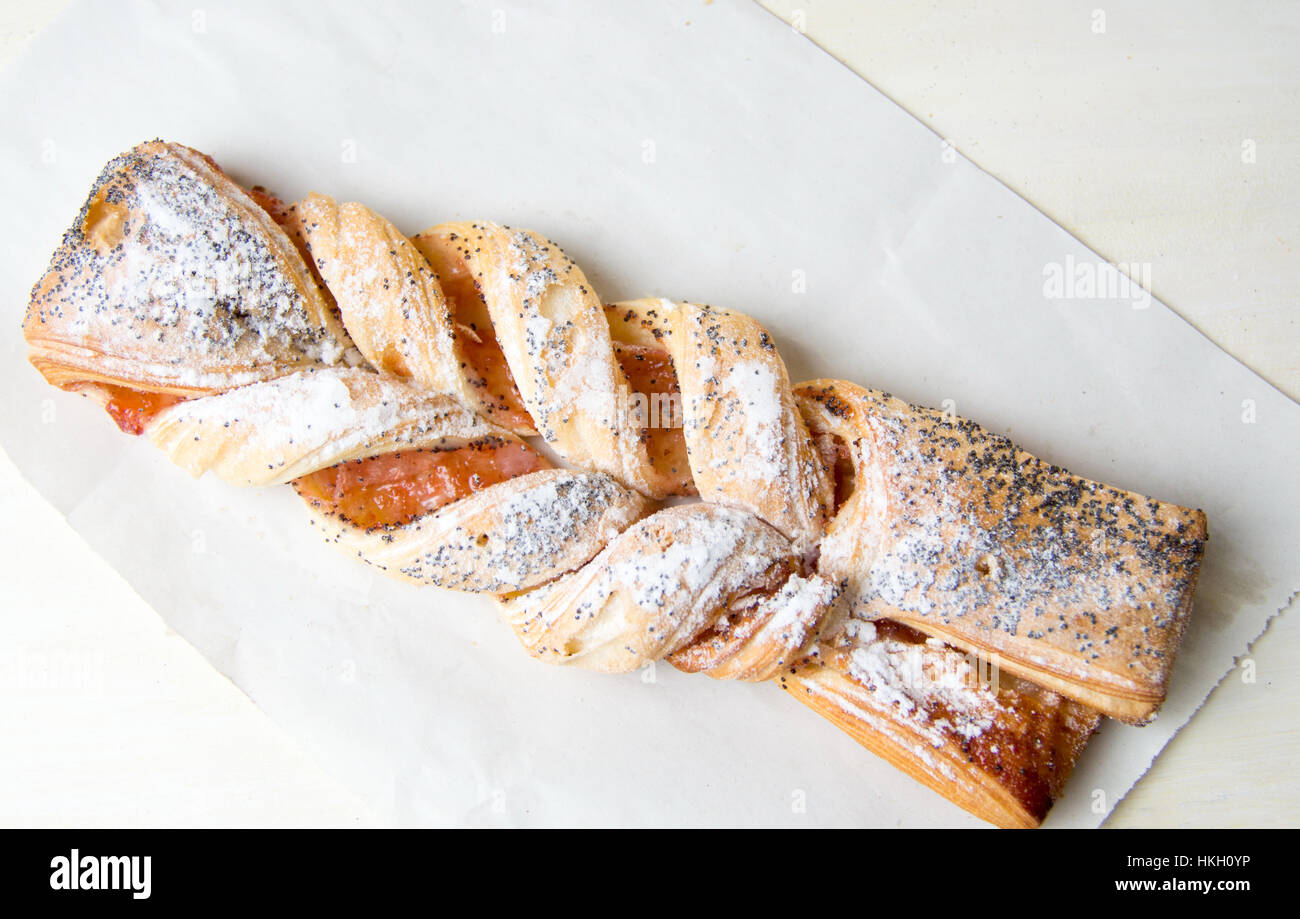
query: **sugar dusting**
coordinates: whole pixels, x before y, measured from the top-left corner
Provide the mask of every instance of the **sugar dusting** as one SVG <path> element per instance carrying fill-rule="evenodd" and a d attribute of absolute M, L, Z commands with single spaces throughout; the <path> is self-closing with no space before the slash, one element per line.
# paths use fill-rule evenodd
<path fill-rule="evenodd" d="M 993 725 L 999 710 L 995 694 L 988 686 L 980 684 L 979 674 L 965 655 L 941 645 L 905 642 L 880 636 L 872 623 L 854 620 L 846 625 L 852 643 L 849 655 L 849 674 L 883 705 L 892 707 L 903 716 L 928 723 L 934 720 L 936 711 L 945 712 L 947 725 L 961 737 L 969 739 L 979 735 Z"/>
<path fill-rule="evenodd" d="M 266 484 L 288 480 L 361 453 L 371 455 L 412 447 L 446 446 L 488 436 L 495 430 L 470 410 L 444 395 L 429 393 L 367 370 L 330 368 L 297 373 L 212 396 L 186 401 L 162 412 L 147 430 L 152 440 L 195 475 L 209 468 L 236 484 Z"/>
<path fill-rule="evenodd" d="M 742 417 L 742 428 L 746 449 L 739 473 L 757 489 L 780 482 L 787 470 L 784 442 L 784 417 L 787 409 L 782 403 L 780 389 L 781 383 L 770 364 L 759 361 L 738 361 L 728 369 L 723 385 L 737 400 Z M 720 458 L 716 463 L 724 464 L 727 458 Z"/>
<path fill-rule="evenodd" d="M 28 320 L 61 322 L 65 334 L 88 341 L 119 342 L 126 353 L 169 355 L 166 363 L 154 358 L 162 377 L 177 385 L 206 385 L 211 378 L 202 371 L 210 365 L 241 367 L 309 360 L 330 364 L 341 360 L 347 345 L 331 334 L 321 320 L 321 304 L 307 301 L 306 267 L 272 220 L 236 190 L 218 188 L 202 171 L 209 168 L 190 152 L 176 146 L 144 145 L 108 163 L 50 266 L 59 279 L 55 287 L 35 290 Z M 86 235 L 99 230 L 88 226 L 116 207 L 122 215 L 119 234 L 107 240 Z"/>

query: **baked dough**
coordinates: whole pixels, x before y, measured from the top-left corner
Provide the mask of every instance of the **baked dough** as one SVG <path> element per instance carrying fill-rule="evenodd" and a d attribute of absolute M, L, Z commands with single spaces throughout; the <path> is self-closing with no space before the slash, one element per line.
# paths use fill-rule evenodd
<path fill-rule="evenodd" d="M 648 499 L 603 474 L 549 468 L 495 484 L 405 524 L 383 527 L 362 527 L 308 504 L 309 514 L 326 538 L 350 554 L 402 580 L 462 591 L 504 595 L 540 587 L 584 565 L 628 527 L 651 509 Z"/>
<path fill-rule="evenodd" d="M 1062 791 L 1082 748 L 1098 726 L 1100 712 L 993 668 L 987 663 L 891 621 L 873 622 L 855 622 L 780 679 L 782 688 L 841 728 L 865 747 L 980 818 L 1001 827 L 1037 827 Z"/>
<path fill-rule="evenodd" d="M 108 162 L 43 276 L 34 287 L 23 327 L 32 364 L 54 385 L 91 389 L 107 384 L 148 392 L 199 395 L 234 388 L 318 365 L 335 365 L 344 360 L 351 343 L 296 247 L 272 218 L 205 155 L 182 145 L 153 140 Z"/>
<path fill-rule="evenodd" d="M 683 303 L 671 311 L 672 332 L 667 341 L 683 396 L 685 441 L 696 488 L 704 500 L 748 509 L 792 540 L 799 555 L 811 554 L 820 540 L 833 505 L 833 485 L 829 471 L 819 455 L 796 404 L 786 369 L 768 332 L 752 318 L 733 311 Z"/>
<path fill-rule="evenodd" d="M 293 482 L 326 539 L 397 578 L 492 596 L 528 653 L 550 663 L 624 672 L 657 660 L 718 678 L 776 682 L 869 748 L 984 819 L 1003 826 L 1035 826 L 1048 811 L 1103 712 L 1139 723 L 1159 707 L 1187 619 L 1206 532 L 1203 514 L 1073 477 L 974 425 L 837 380 L 792 386 L 771 335 L 744 313 L 653 298 L 603 306 L 579 268 L 549 239 L 487 222 L 441 224 L 410 239 L 370 209 L 317 195 L 288 207 L 261 188 L 245 194 L 201 153 L 154 141 L 111 161 L 34 292 L 24 327 L 34 365 L 53 383 L 99 396 L 125 430 L 144 433 L 182 467 L 244 486 Z"/>
<path fill-rule="evenodd" d="M 1002 668 L 1129 723 L 1151 719 L 1166 694 L 1173 661 L 1188 620 L 1206 534 L 1205 514 L 1080 478 L 1033 456 L 971 422 L 840 381 L 816 381 L 799 386 L 800 403 L 814 431 L 843 442 L 854 467 L 855 489 L 828 527 L 820 547 L 819 571 L 843 583 L 853 615 L 867 620 L 886 618 L 903 622 L 952 645 L 996 660 Z"/>
<path fill-rule="evenodd" d="M 437 277 L 419 250 L 389 222 L 359 203 L 338 204 L 328 196 L 314 193 L 295 207 L 290 218 L 304 241 L 318 271 L 333 294 L 346 329 L 355 330 L 352 339 L 370 366 L 381 373 L 416 383 L 427 391 L 455 394 L 465 405 L 478 406 L 474 393 L 461 371 L 451 313 Z"/>
<path fill-rule="evenodd" d="M 513 439 L 513 435 L 490 424 L 450 394 L 422 390 L 401 379 L 362 368 L 320 368 L 243 386 L 224 393 L 188 400 L 160 411 L 143 432 L 175 462 L 196 477 L 210 470 L 229 484 L 255 486 L 284 484 L 316 470 L 350 460 L 404 450 L 451 449 L 491 436 Z"/>
<path fill-rule="evenodd" d="M 802 585 L 791 543 L 776 530 L 744 511 L 706 503 L 665 508 L 624 531 L 585 567 L 539 589 L 502 601 L 505 617 L 527 649 L 537 659 L 609 672 L 631 671 L 658 659 L 692 661 L 691 670 L 710 670 L 730 663 L 728 675 L 760 680 L 771 678 L 813 635 L 832 594 L 831 586 L 819 578 L 800 603 L 785 587 L 792 580 Z M 744 641 L 726 641 L 728 633 L 744 629 Z M 747 665 L 734 659 L 743 650 Z"/>

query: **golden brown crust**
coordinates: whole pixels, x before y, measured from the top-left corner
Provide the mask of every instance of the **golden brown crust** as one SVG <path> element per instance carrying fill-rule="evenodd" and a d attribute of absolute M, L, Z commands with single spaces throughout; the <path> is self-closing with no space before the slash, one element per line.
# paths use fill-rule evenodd
<path fill-rule="evenodd" d="M 677 303 L 661 298 L 644 298 L 636 300 L 622 301 L 605 305 L 605 315 L 613 340 L 642 347 L 668 349 L 668 340 L 672 330 L 672 318 L 678 307 Z"/>
<path fill-rule="evenodd" d="M 492 421 L 522 436 L 532 436 L 538 433 L 524 406 L 516 384 L 500 348 L 481 282 L 476 276 L 463 241 L 464 225 L 446 224 L 431 228 L 411 238 L 412 244 L 423 254 L 438 277 L 451 307 L 456 329 L 457 362 L 468 385 L 468 391 L 482 413 Z"/>
<path fill-rule="evenodd" d="M 460 369 L 451 314 L 438 279 L 421 252 L 388 221 L 355 201 L 340 205 L 328 196 L 314 193 L 296 206 L 293 215 L 317 268 L 334 295 L 344 323 L 365 360 L 378 371 L 412 381 L 433 392 L 451 393 L 472 406 L 474 398 Z"/>
<path fill-rule="evenodd" d="M 309 514 L 326 539 L 354 557 L 405 581 L 467 592 L 502 594 L 531 590 L 583 566 L 619 534 L 652 509 L 649 500 L 602 474 L 547 469 L 492 485 L 403 525 L 366 528 L 308 503 Z"/>
<path fill-rule="evenodd" d="M 493 329 L 527 411 L 547 444 L 573 465 L 604 472 L 652 498 L 672 495 L 678 480 L 660 474 L 647 453 L 640 426 L 628 411 L 631 388 L 616 359 L 602 305 L 579 267 L 555 244 L 535 233 L 509 228 L 489 222 L 445 224 L 420 234 L 426 245 L 447 241 L 477 282 L 491 317 Z"/>
<path fill-rule="evenodd" d="M 1038 826 L 1065 785 L 1081 751 L 1099 723 L 1100 713 L 1056 694 L 992 670 L 979 661 L 894 623 L 861 624 L 869 632 L 826 646 L 781 676 L 781 688 L 827 718 L 871 751 L 981 819 L 1003 828 Z"/>
<path fill-rule="evenodd" d="M 544 661 L 610 672 L 626 672 L 665 657 L 683 669 L 727 678 L 768 679 L 812 638 L 834 591 L 819 578 L 810 582 L 794 574 L 798 565 L 789 540 L 753 515 L 716 504 L 695 504 L 664 509 L 628 528 L 582 569 L 539 589 L 502 600 L 503 615 L 530 654 Z"/>
<path fill-rule="evenodd" d="M 658 660 L 719 678 L 780 681 L 785 688 L 885 758 L 986 820 L 1009 826 L 1035 826 L 1060 791 L 1100 714 L 1078 702 L 1139 722 L 1160 704 L 1186 621 L 1206 532 L 1202 514 L 1080 479 L 1029 455 L 977 426 L 836 380 L 792 386 L 769 334 L 745 314 L 656 298 L 602 306 L 579 268 L 543 236 L 484 222 L 440 225 L 411 240 L 367 208 L 316 195 L 290 208 L 259 190 L 249 197 L 200 153 L 155 141 L 110 162 L 35 292 L 24 327 L 35 363 L 54 384 L 100 390 L 125 431 L 142 432 L 195 475 L 209 469 L 235 483 L 295 482 L 327 539 L 389 574 L 419 583 L 493 594 L 527 650 L 542 660 L 614 671 Z M 682 429 L 658 430 L 652 417 L 630 412 L 633 384 L 681 402 Z M 580 471 L 550 468 L 514 435 L 536 432 Z M 658 509 L 651 499 L 697 491 L 704 503 Z M 964 651 L 984 654 L 997 669 L 991 685 Z"/>
<path fill-rule="evenodd" d="M 820 539 L 831 509 L 833 486 L 827 469 L 814 444 L 797 407 L 784 364 L 768 332 L 753 319 L 738 312 L 684 303 L 671 312 L 669 346 L 683 396 L 685 438 L 696 488 L 704 500 L 745 508 L 791 539 L 798 555 L 810 554 Z"/>
<path fill-rule="evenodd" d="M 274 220 L 205 156 L 181 145 L 152 141 L 115 158 L 104 169 L 44 275 L 34 287 L 24 326 L 32 363 L 53 385 L 92 387 L 102 384 L 187 396 L 220 391 L 286 374 L 307 366 L 339 362 L 349 342 L 296 248 Z"/>
<path fill-rule="evenodd" d="M 680 448 L 686 455 L 693 490 L 705 501 L 741 508 L 754 514 L 792 540 L 797 555 L 810 557 L 824 529 L 833 501 L 833 482 L 800 414 L 784 364 L 770 335 L 759 323 L 742 313 L 691 303 L 677 303 L 660 298 L 613 303 L 604 309 L 614 342 L 665 353 L 671 360 L 675 376 L 674 423 L 681 426 Z M 662 421 L 666 412 L 651 415 Z"/>
<path fill-rule="evenodd" d="M 220 394 L 188 400 L 161 412 L 146 426 L 145 433 L 171 460 L 197 477 L 209 470 L 233 485 L 261 486 L 287 483 L 300 476 L 346 461 L 409 449 L 446 449 L 489 437 L 514 439 L 509 433 L 490 424 L 449 395 L 420 389 L 401 379 L 358 368 L 328 368 L 297 373 Z"/>
<path fill-rule="evenodd" d="M 845 583 L 855 616 L 900 620 L 957 646 L 998 658 L 1002 667 L 1129 722 L 1146 721 L 1164 699 L 1172 663 L 1186 625 L 1207 532 L 1203 513 L 1092 482 L 1044 462 L 975 424 L 840 381 L 818 381 L 797 387 L 813 431 L 840 436 L 855 459 L 855 491 L 831 522 L 821 546 L 821 572 Z"/>

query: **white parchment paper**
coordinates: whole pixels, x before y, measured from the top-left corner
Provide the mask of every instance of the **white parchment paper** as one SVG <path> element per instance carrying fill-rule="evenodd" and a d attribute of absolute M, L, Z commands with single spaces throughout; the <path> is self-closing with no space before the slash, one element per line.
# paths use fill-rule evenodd
<path fill-rule="evenodd" d="M 19 467 L 159 613 L 385 818 L 400 824 L 968 825 L 977 821 L 875 758 L 774 687 L 721 683 L 672 671 L 612 677 L 548 668 L 527 658 L 486 601 L 387 581 L 317 541 L 291 491 L 246 491 L 188 478 L 85 401 L 50 389 L 27 364 L 19 327 L 28 292 L 105 160 L 143 139 L 161 135 L 206 150 L 236 177 L 296 198 L 314 189 L 366 203 L 412 233 L 443 220 L 484 217 L 545 232 L 578 261 L 606 300 L 653 294 L 731 306 L 754 314 L 772 330 L 795 379 L 836 375 L 971 417 L 1075 472 L 1208 511 L 1212 537 L 1194 617 L 1161 719 L 1143 730 L 1106 723 L 1049 823 L 1096 825 L 1300 584 L 1300 487 L 1289 459 L 1300 440 L 1300 409 L 1139 290 L 1098 297 L 1085 281 L 1108 276 L 1095 255 L 1007 189 L 949 150 L 927 128 L 762 9 L 742 2 L 491 3 L 79 4 L 41 39 L 0 85 L 0 187 L 3 191 L 0 439 Z M 1056 270 L 1067 272 L 1061 289 L 1044 289 Z"/>

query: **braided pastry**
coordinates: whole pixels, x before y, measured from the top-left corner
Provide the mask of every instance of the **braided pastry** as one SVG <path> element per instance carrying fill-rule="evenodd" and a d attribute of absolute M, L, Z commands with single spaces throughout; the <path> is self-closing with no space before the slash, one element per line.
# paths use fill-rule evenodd
<path fill-rule="evenodd" d="M 624 672 L 658 660 L 718 678 L 775 682 L 872 750 L 983 819 L 1008 827 L 1040 823 L 1102 715 L 1141 724 L 1159 708 L 1188 615 L 1207 529 L 1203 514 L 1071 476 L 973 424 L 837 380 L 792 385 L 771 336 L 752 318 L 732 311 L 655 299 L 603 305 L 579 268 L 543 236 L 484 222 L 444 224 L 409 238 L 367 208 L 314 194 L 295 206 L 235 184 L 204 154 L 155 140 L 110 161 L 33 292 L 24 325 L 33 364 L 53 384 L 100 399 L 123 430 L 145 435 L 182 467 L 239 485 L 293 484 L 315 525 L 348 553 L 410 582 L 489 594 L 530 655 L 550 663 Z"/>

